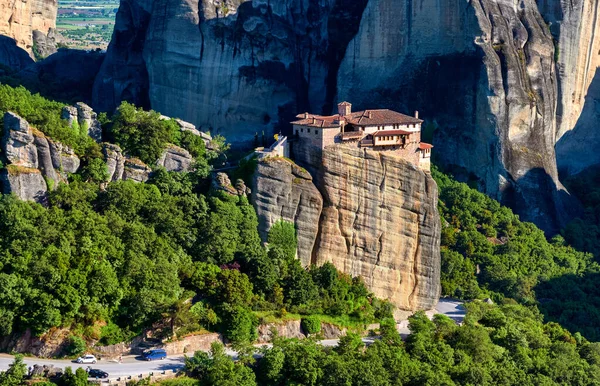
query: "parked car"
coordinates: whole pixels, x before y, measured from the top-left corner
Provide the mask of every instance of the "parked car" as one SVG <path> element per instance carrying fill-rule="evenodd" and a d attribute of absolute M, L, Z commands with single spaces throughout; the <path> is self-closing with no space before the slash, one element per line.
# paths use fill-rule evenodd
<path fill-rule="evenodd" d="M 99 369 L 92 369 L 88 370 L 88 377 L 93 378 L 108 378 L 109 374 L 106 372 Z"/>
<path fill-rule="evenodd" d="M 84 364 L 94 364 L 98 361 L 97 360 L 94 355 L 89 354 L 87 354 L 83 356 L 78 358 L 76 361 L 77 363 Z"/>
<path fill-rule="evenodd" d="M 161 349 L 150 349 L 152 350 L 145 351 L 143 354 L 143 358 L 148 361 L 155 360 L 162 360 L 166 358 L 167 354 L 165 350 Z"/>

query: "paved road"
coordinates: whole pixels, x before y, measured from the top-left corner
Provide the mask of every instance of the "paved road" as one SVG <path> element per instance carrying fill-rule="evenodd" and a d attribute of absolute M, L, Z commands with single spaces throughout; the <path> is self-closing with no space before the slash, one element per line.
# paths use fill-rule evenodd
<path fill-rule="evenodd" d="M 151 372 L 157 373 L 170 370 L 176 371 L 182 368 L 184 364 L 184 356 L 170 356 L 164 360 L 153 361 L 149 362 L 140 360 L 133 356 L 123 357 L 123 361 L 119 364 L 114 361 L 99 360 L 97 364 L 93 365 L 85 364 L 81 365 L 67 360 L 62 360 L 33 358 L 25 358 L 24 361 L 28 367 L 35 364 L 42 365 L 53 365 L 56 367 L 64 368 L 70 365 L 74 370 L 80 367 L 86 369 L 89 365 L 93 368 L 98 368 L 109 373 L 111 378 L 126 376 L 136 376 L 142 373 L 147 374 Z M 441 299 L 433 313 L 440 313 L 448 316 L 460 324 L 465 317 L 465 309 L 461 302 L 452 300 Z M 13 362 L 14 357 L 6 354 L 0 354 L 0 371 L 8 369 L 9 364 Z M 398 330 L 404 336 L 410 333 L 407 327 L 407 322 L 398 323 Z M 320 341 L 325 346 L 335 346 L 339 343 L 337 339 Z M 367 344 L 372 343 L 374 338 L 367 337 L 362 340 Z M 236 352 L 228 349 L 227 352 L 231 357 L 236 357 Z"/>

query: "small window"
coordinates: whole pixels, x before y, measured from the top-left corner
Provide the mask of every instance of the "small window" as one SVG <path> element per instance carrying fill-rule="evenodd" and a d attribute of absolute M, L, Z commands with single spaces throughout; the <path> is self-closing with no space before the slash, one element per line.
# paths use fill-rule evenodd
<path fill-rule="evenodd" d="M 302 134 L 304 131 L 303 127 L 301 130 Z"/>
<path fill-rule="evenodd" d="M 319 130 L 315 129 L 315 136 L 318 136 L 318 131 Z"/>
<path fill-rule="evenodd" d="M 296 128 L 295 134 L 298 135 L 299 134 L 299 130 L 297 129 Z"/>
<path fill-rule="evenodd" d="M 309 127 L 307 130 L 307 133 L 310 133 L 311 131 L 311 130 Z"/>

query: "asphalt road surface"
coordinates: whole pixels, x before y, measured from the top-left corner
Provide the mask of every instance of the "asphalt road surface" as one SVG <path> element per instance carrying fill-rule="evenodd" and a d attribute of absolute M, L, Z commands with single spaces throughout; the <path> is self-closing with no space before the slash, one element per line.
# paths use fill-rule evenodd
<path fill-rule="evenodd" d="M 100 369 L 108 373 L 111 379 L 126 376 L 138 376 L 139 374 L 158 373 L 171 370 L 176 371 L 180 369 L 184 366 L 184 355 L 178 356 L 170 356 L 164 360 L 148 361 L 139 360 L 139 357 L 129 356 L 123 357 L 122 363 L 118 363 L 110 360 L 100 360 L 95 364 L 78 364 L 68 360 L 43 359 L 32 357 L 26 357 L 24 361 L 28 367 L 36 364 L 41 365 L 52 365 L 63 369 L 69 366 L 74 370 L 79 367 L 84 368 L 90 367 L 96 369 Z M 434 312 L 447 315 L 458 323 L 463 321 L 465 314 L 465 309 L 461 302 L 452 300 L 441 299 Z M 6 354 L 0 354 L 0 371 L 4 371 L 8 369 L 9 364 L 13 362 L 14 357 Z M 404 336 L 410 334 L 405 322 L 398 325 L 399 332 Z M 339 343 L 337 339 L 320 341 L 325 346 L 335 346 Z M 367 344 L 372 343 L 374 338 L 367 337 L 362 340 Z M 235 351 L 227 350 L 228 354 L 233 357 L 237 355 Z"/>

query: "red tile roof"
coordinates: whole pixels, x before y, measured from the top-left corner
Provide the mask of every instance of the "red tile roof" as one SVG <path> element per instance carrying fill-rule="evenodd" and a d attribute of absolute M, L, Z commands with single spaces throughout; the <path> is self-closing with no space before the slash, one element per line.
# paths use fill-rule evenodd
<path fill-rule="evenodd" d="M 412 132 L 411 132 L 403 130 L 381 130 L 383 131 L 378 131 L 372 134 L 376 137 L 382 136 L 386 136 L 403 135 L 409 135 L 414 133 Z"/>
<path fill-rule="evenodd" d="M 366 126 L 389 125 L 398 124 L 404 125 L 411 124 L 419 124 L 423 122 L 422 120 L 387 109 L 382 109 L 380 110 L 368 110 L 352 113 L 345 117 L 351 125 Z"/>
<path fill-rule="evenodd" d="M 329 116 L 321 116 L 312 114 L 304 113 L 305 114 L 300 114 L 295 118 L 299 118 L 299 120 L 291 122 L 291 124 L 296 125 L 308 126 L 312 127 L 325 128 L 340 128 L 339 119 L 339 115 Z"/>
<path fill-rule="evenodd" d="M 300 114 L 295 117 L 299 120 L 290 123 L 296 125 L 300 125 L 323 128 L 335 128 L 340 126 L 339 121 L 341 120 L 356 126 L 371 126 L 394 125 L 402 125 L 419 124 L 424 121 L 414 117 L 385 109 L 379 110 L 368 110 L 350 113 L 350 114 L 341 118 L 338 114 L 330 116 L 323 116 L 306 113 Z"/>
<path fill-rule="evenodd" d="M 421 150 L 425 150 L 430 149 L 434 147 L 433 145 L 426 143 L 422 142 L 419 145 L 419 147 Z"/>

